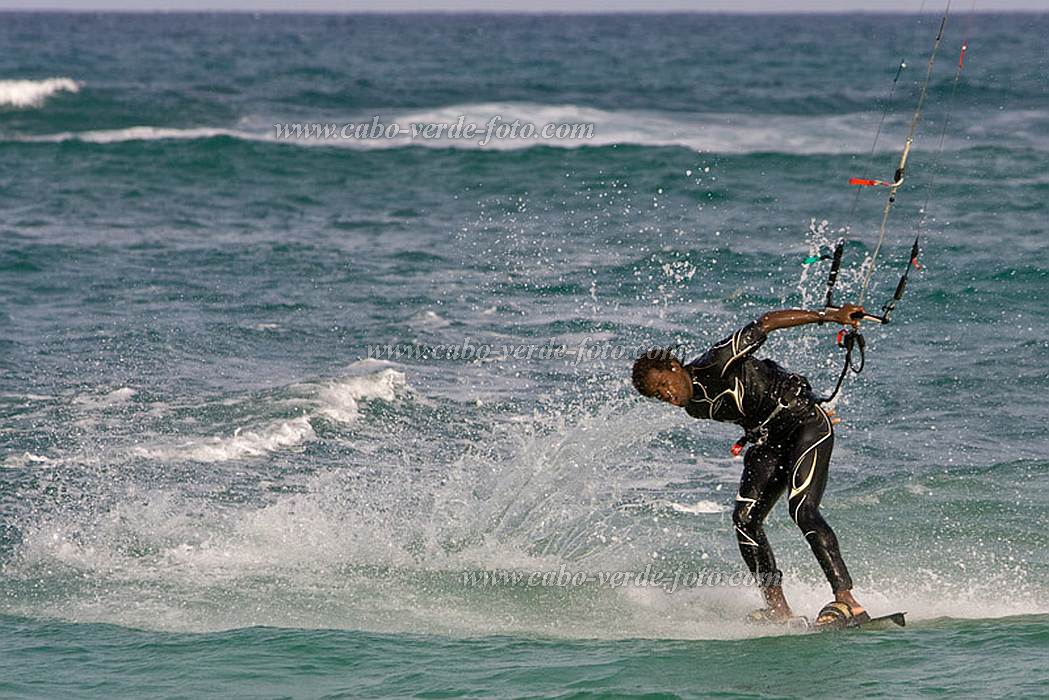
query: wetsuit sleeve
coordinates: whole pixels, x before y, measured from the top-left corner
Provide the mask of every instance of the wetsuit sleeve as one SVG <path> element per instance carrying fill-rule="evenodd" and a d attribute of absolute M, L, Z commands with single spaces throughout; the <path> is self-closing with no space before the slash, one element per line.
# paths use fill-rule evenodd
<path fill-rule="evenodd" d="M 730 336 L 711 347 L 701 358 L 694 363 L 699 368 L 712 368 L 717 370 L 720 376 L 724 376 L 734 365 L 757 350 L 767 339 L 767 335 L 759 323 L 755 321 L 736 331 Z"/>

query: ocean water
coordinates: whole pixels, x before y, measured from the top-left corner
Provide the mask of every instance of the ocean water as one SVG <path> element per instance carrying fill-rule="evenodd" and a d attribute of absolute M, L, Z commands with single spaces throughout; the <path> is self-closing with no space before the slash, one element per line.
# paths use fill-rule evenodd
<path fill-rule="evenodd" d="M 678 696 L 1044 696 L 1049 693 L 1049 441 L 1046 437 L 1049 150 L 1049 15 L 965 14 L 950 17 L 912 155 L 869 296 L 874 310 L 891 294 L 917 230 L 924 254 L 892 325 L 867 329 L 868 368 L 846 384 L 824 513 L 839 535 L 861 599 L 873 613 L 909 612 L 905 630 L 817 635 L 743 624 L 760 599 L 753 587 L 604 585 L 596 574 L 639 571 L 740 572 L 729 515 L 741 466 L 727 451 L 739 432 L 636 397 L 627 378 L 635 349 L 673 342 L 692 355 L 769 308 L 819 304 L 827 267 L 802 261 L 851 225 L 839 298 L 852 299 L 875 244 L 884 191 L 863 191 L 853 212 L 849 176 L 891 178 L 920 87 L 939 16 L 396 16 L 0 14 L 0 694 L 19 697 Z M 277 139 L 276 123 L 453 122 L 462 114 L 470 122 L 593 123 L 592 139 Z M 782 505 L 767 522 L 794 609 L 811 617 L 830 596 L 826 583 Z M 832 328 L 781 331 L 762 351 L 829 391 L 840 363 Z M 470 576 L 499 571 L 587 573 L 584 585 L 467 585 Z M 466 342 L 492 351 L 456 359 L 441 349 Z M 375 358 L 384 343 L 426 351 Z M 959 45 L 968 40 L 965 72 L 953 88 Z M 899 60 L 909 64 L 889 98 Z"/>

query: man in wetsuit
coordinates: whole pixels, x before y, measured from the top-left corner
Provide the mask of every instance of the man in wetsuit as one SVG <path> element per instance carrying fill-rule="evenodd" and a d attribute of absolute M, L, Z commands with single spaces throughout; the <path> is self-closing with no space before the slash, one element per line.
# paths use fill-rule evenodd
<path fill-rule="evenodd" d="M 782 493 L 787 490 L 789 514 L 802 531 L 834 592 L 835 600 L 821 610 L 816 625 L 862 622 L 870 617 L 852 595 L 852 583 L 834 533 L 820 513 L 819 504 L 825 488 L 833 443 L 831 416 L 817 404 L 808 381 L 768 359 L 760 360 L 752 357 L 771 331 L 812 323 L 833 322 L 857 327 L 864 310 L 854 304 L 824 311 L 788 310 L 772 311 L 740 329 L 686 366 L 664 349 L 650 351 L 638 358 L 633 367 L 633 384 L 640 393 L 684 408 L 692 417 L 737 423 L 746 431 L 738 446 L 749 442 L 732 521 L 742 556 L 761 588 L 767 607 L 750 614 L 754 621 L 786 622 L 793 616 L 780 584 L 781 576 L 762 526 L 765 518 Z"/>

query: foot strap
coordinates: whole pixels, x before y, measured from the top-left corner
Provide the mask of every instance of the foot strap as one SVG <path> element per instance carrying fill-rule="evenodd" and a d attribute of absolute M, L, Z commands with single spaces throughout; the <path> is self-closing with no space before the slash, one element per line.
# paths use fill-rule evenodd
<path fill-rule="evenodd" d="M 820 627 L 847 627 L 862 624 L 870 619 L 869 614 L 865 611 L 855 612 L 848 604 L 838 601 L 832 601 L 823 607 L 817 616 L 816 625 Z"/>

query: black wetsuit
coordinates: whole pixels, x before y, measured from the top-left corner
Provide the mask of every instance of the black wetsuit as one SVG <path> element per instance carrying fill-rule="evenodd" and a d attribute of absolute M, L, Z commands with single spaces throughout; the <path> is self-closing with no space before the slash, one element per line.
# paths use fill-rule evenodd
<path fill-rule="evenodd" d="M 781 575 L 763 529 L 763 521 L 781 494 L 788 489 L 788 511 L 803 533 L 834 591 L 851 590 L 852 582 L 839 550 L 837 538 L 818 510 L 825 486 L 833 444 L 833 428 L 827 414 L 818 406 L 806 378 L 789 372 L 771 360 L 755 360 L 753 354 L 768 337 L 757 322 L 746 325 L 687 366 L 692 376 L 693 396 L 685 408 L 692 417 L 737 423 L 744 428 L 750 447 L 746 453 L 733 519 L 740 551 L 751 572 L 761 581 L 778 581 Z"/>

